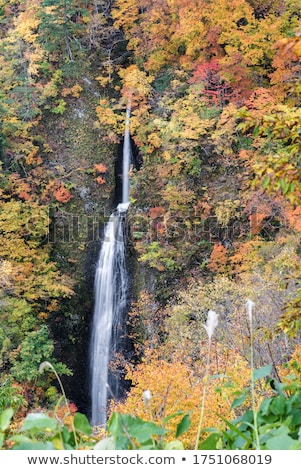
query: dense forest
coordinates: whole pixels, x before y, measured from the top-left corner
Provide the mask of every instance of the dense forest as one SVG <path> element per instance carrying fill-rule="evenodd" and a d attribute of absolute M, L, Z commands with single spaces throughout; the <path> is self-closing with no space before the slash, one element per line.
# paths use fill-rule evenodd
<path fill-rule="evenodd" d="M 301 0 L 0 0 L 0 116 L 0 444 L 5 448 L 41 449 L 108 448 L 301 449 L 300 437 L 301 415 L 301 239 Z M 89 408 L 89 345 L 93 306 L 93 280 L 104 225 L 116 203 L 120 189 L 120 161 L 127 103 L 131 104 L 130 128 L 133 158 L 130 174 L 130 206 L 127 213 L 127 262 L 131 280 L 125 349 L 112 360 L 111 367 L 122 371 L 123 397 L 110 400 L 108 430 L 92 430 L 88 422 Z"/>

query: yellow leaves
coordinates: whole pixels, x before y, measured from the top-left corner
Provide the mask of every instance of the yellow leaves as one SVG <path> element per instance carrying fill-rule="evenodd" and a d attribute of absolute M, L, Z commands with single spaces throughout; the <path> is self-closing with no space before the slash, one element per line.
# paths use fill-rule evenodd
<path fill-rule="evenodd" d="M 159 148 L 161 147 L 162 143 L 162 141 L 158 133 L 152 133 L 148 135 L 148 141 L 152 148 L 151 151 L 154 149 Z"/>
<path fill-rule="evenodd" d="M 1 204 L 0 209 L 0 230 L 1 234 L 0 265 L 2 288 L 6 289 L 9 294 L 32 303 L 38 302 L 42 299 L 49 299 L 53 297 L 68 296 L 72 294 L 72 287 L 68 278 L 61 276 L 57 271 L 54 263 L 49 261 L 49 245 L 41 246 L 41 242 L 46 238 L 48 232 L 49 218 L 47 208 L 31 201 L 10 200 Z"/>
<path fill-rule="evenodd" d="M 176 415 L 168 421 L 167 441 L 174 438 L 176 427 L 182 417 L 176 414 L 180 411 L 191 414 L 191 425 L 188 431 L 181 438 L 186 449 L 192 449 L 195 443 L 195 438 L 197 430 L 204 383 L 204 379 L 196 377 L 186 357 L 176 353 L 172 361 L 168 361 L 159 351 L 147 350 L 143 361 L 133 369 L 129 369 L 126 378 L 132 381 L 133 386 L 124 403 L 112 403 L 110 411 L 118 411 L 122 413 L 129 413 L 146 420 L 154 420 L 158 425 L 162 425 L 164 419 L 172 415 Z M 218 414 L 230 420 L 233 416 L 230 406 L 237 390 L 241 389 L 249 383 L 250 372 L 246 363 L 236 351 L 225 351 L 221 349 L 215 352 L 219 357 L 220 370 L 216 370 L 212 367 L 211 373 L 221 373 L 220 378 L 210 379 L 207 383 L 207 397 L 205 403 L 204 428 L 223 424 Z M 151 398 L 147 406 L 143 400 L 143 393 L 147 390 L 151 391 Z M 199 376 L 205 368 L 205 358 L 200 364 Z"/>
<path fill-rule="evenodd" d="M 16 33 L 20 35 L 25 41 L 31 44 L 35 44 L 37 37 L 37 30 L 41 22 L 40 18 L 38 16 L 41 10 L 41 2 L 38 0 L 33 1 L 27 0 L 25 3 L 24 9 L 15 20 L 15 29 Z"/>
<path fill-rule="evenodd" d="M 169 205 L 170 211 L 185 211 L 188 204 L 192 204 L 195 199 L 195 193 L 191 190 L 186 188 L 184 184 L 177 186 L 170 183 L 161 191 L 162 197 Z"/>
<path fill-rule="evenodd" d="M 217 203 L 214 210 L 219 224 L 223 227 L 227 227 L 231 219 L 236 218 L 239 214 L 239 209 L 241 206 L 241 201 L 239 200 L 225 200 Z"/>
<path fill-rule="evenodd" d="M 98 76 L 96 79 L 99 83 L 101 87 L 104 87 L 110 83 L 111 83 L 112 79 L 113 78 L 109 75 L 110 76 Z"/>
<path fill-rule="evenodd" d="M 83 89 L 80 85 L 77 84 L 70 88 L 67 87 L 63 88 L 62 93 L 61 93 L 63 97 L 70 95 L 73 97 L 78 98 L 80 97 L 80 93 L 84 90 Z"/>
<path fill-rule="evenodd" d="M 233 150 L 234 145 L 237 140 L 236 123 L 237 107 L 231 102 L 229 105 L 224 108 L 217 123 L 216 127 L 213 131 L 211 135 L 211 139 L 214 144 L 217 153 L 220 153 L 223 157 L 223 163 L 226 165 L 230 165 L 233 161 L 235 157 L 235 153 Z"/>
<path fill-rule="evenodd" d="M 139 8 L 140 2 L 137 0 L 116 0 L 114 3 L 114 7 L 112 11 L 112 16 L 114 20 L 116 27 L 124 30 L 128 34 L 134 26 L 139 16 Z"/>
<path fill-rule="evenodd" d="M 114 111 L 110 106 L 109 103 L 106 99 L 101 99 L 103 100 L 100 100 L 99 104 L 96 108 L 96 113 L 99 121 L 98 127 L 102 128 L 99 124 L 103 125 L 104 128 L 110 128 L 114 130 L 115 131 L 119 131 L 121 123 L 121 119 L 116 112 L 115 114 Z"/>
<path fill-rule="evenodd" d="M 13 273 L 14 271 L 13 266 L 11 262 L 7 260 L 1 260 L 0 258 L 0 289 L 9 289 L 12 287 L 13 279 Z"/>
<path fill-rule="evenodd" d="M 145 72 L 140 70 L 136 65 L 132 65 L 124 69 L 120 70 L 119 74 L 123 81 L 123 94 L 132 102 L 138 100 L 143 99 L 151 93 L 151 84 L 153 80 L 153 76 L 148 76 Z"/>
<path fill-rule="evenodd" d="M 52 15 L 56 13 L 57 7 L 55 5 L 51 5 L 49 6 L 45 6 L 44 8 L 44 12 L 48 15 Z"/>
<path fill-rule="evenodd" d="M 42 163 L 42 159 L 41 158 L 38 154 L 39 150 L 39 147 L 35 146 L 33 146 L 31 151 L 27 155 L 25 160 L 28 165 L 33 165 L 33 164 L 37 165 Z"/>

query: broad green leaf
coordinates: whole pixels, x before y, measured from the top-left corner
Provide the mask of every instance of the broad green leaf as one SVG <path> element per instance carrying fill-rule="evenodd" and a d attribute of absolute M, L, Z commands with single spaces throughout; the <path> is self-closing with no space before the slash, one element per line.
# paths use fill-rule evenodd
<path fill-rule="evenodd" d="M 108 430 L 116 439 L 121 432 L 122 427 L 121 426 L 121 415 L 115 412 L 114 412 L 111 417 L 108 423 Z"/>
<path fill-rule="evenodd" d="M 198 447 L 199 450 L 214 450 L 218 449 L 218 443 L 221 438 L 221 435 L 218 433 L 213 433 L 210 435 L 204 440 L 201 443 Z"/>
<path fill-rule="evenodd" d="M 25 419 L 22 427 L 22 431 L 31 431 L 32 433 L 39 432 L 42 430 L 52 431 L 56 430 L 58 424 L 56 420 L 53 418 L 51 418 L 45 414 L 41 413 L 29 413 Z"/>
<path fill-rule="evenodd" d="M 0 432 L 0 450 L 2 446 L 3 445 L 4 437 L 4 433 Z"/>
<path fill-rule="evenodd" d="M 279 396 L 273 399 L 272 400 L 270 404 L 270 409 L 273 414 L 278 415 L 282 415 L 285 411 L 286 405 L 286 401 L 284 397 L 283 396 Z"/>
<path fill-rule="evenodd" d="M 269 409 L 272 399 L 273 398 L 265 398 L 262 402 L 259 410 L 261 415 L 263 416 L 267 416 L 269 413 Z"/>
<path fill-rule="evenodd" d="M 180 437 L 181 435 L 189 429 L 191 422 L 190 415 L 188 414 L 186 414 L 182 419 L 180 423 L 177 426 L 176 434 L 176 438 Z"/>
<path fill-rule="evenodd" d="M 55 449 L 52 443 L 47 441 L 46 443 L 40 442 L 31 441 L 29 442 L 22 442 L 18 444 L 16 444 L 13 448 L 13 450 L 55 450 Z"/>
<path fill-rule="evenodd" d="M 172 419 L 176 417 L 184 414 L 185 413 L 179 410 L 178 412 L 177 410 L 177 412 L 170 415 L 169 415 L 163 419 L 163 424 L 165 424 Z"/>
<path fill-rule="evenodd" d="M 285 434 L 277 436 L 271 438 L 267 440 L 266 444 L 266 448 L 269 450 L 290 450 L 294 448 L 297 443 L 295 440 L 294 440 L 289 436 Z"/>
<path fill-rule="evenodd" d="M 173 440 L 175 441 L 168 442 L 164 447 L 165 450 L 184 450 L 184 447 L 181 441 L 177 440 Z"/>
<path fill-rule="evenodd" d="M 100 441 L 94 446 L 94 450 L 115 450 L 116 448 L 116 442 L 113 436 Z"/>
<path fill-rule="evenodd" d="M 244 393 L 239 397 L 234 399 L 231 405 L 231 408 L 232 410 L 242 405 L 246 399 L 247 397 L 248 396 Z"/>
<path fill-rule="evenodd" d="M 265 377 L 270 375 L 272 370 L 272 364 L 269 364 L 267 365 L 257 369 L 253 370 L 253 380 L 258 380 Z"/>
<path fill-rule="evenodd" d="M 164 435 L 166 431 L 162 428 L 151 422 L 145 422 L 139 419 L 136 419 L 128 428 L 127 430 L 131 436 L 135 438 L 139 443 L 143 443 L 149 440 L 152 436 L 159 435 Z"/>
<path fill-rule="evenodd" d="M 1 413 L 0 418 L 0 429 L 1 431 L 5 431 L 8 427 L 9 426 L 14 413 L 13 409 L 12 408 L 8 408 Z"/>
<path fill-rule="evenodd" d="M 77 412 L 74 416 L 74 425 L 75 429 L 85 435 L 90 436 L 92 432 L 92 429 L 87 418 L 84 414 L 78 413 Z"/>
<path fill-rule="evenodd" d="M 21 435 L 14 435 L 13 439 L 15 443 L 13 447 L 14 450 L 55 450 L 55 448 L 52 443 L 48 441 L 44 442 L 33 440 L 28 437 L 24 435 L 20 434 Z"/>

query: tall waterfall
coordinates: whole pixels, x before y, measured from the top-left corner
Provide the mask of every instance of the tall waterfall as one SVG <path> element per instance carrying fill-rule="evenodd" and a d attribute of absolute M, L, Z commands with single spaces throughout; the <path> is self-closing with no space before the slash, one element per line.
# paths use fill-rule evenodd
<path fill-rule="evenodd" d="M 118 331 L 126 308 L 128 281 L 125 258 L 125 245 L 124 222 L 125 216 L 129 203 L 129 172 L 131 156 L 130 133 L 129 129 L 130 119 L 130 105 L 127 106 L 123 151 L 122 198 L 122 200 L 110 217 L 104 231 L 104 237 L 98 260 L 94 285 L 94 307 L 90 355 L 91 359 L 91 425 L 105 426 L 107 415 L 107 401 L 109 394 L 109 362 L 116 348 L 119 335 Z"/>

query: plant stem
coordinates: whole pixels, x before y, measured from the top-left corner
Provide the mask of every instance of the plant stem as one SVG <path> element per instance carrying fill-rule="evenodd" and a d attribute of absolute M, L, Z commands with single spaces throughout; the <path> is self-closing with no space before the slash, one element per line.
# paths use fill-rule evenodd
<path fill-rule="evenodd" d="M 257 413 L 255 403 L 255 391 L 254 370 L 254 360 L 253 341 L 254 343 L 253 334 L 253 325 L 252 316 L 250 316 L 250 354 L 251 376 L 251 388 L 252 404 L 254 427 L 256 442 L 256 446 L 257 450 L 260 450 L 260 446 L 259 439 L 258 430 Z"/>
<path fill-rule="evenodd" d="M 207 360 L 204 381 L 203 393 L 201 407 L 200 416 L 197 434 L 195 446 L 195 450 L 199 449 L 198 448 L 202 426 L 205 407 L 205 403 L 207 388 L 207 384 L 209 376 L 210 359 L 211 355 L 211 338 L 209 338 L 208 349 Z"/>
<path fill-rule="evenodd" d="M 59 376 L 56 370 L 52 364 L 50 362 L 46 361 L 40 365 L 39 372 L 42 373 L 45 367 L 48 367 L 52 369 L 59 383 L 60 387 L 65 403 L 70 415 L 71 415 L 71 411 L 69 405 L 65 392 L 63 385 Z M 74 438 L 76 448 L 78 444 L 76 433 L 73 421 L 73 419 L 71 425 Z"/>

